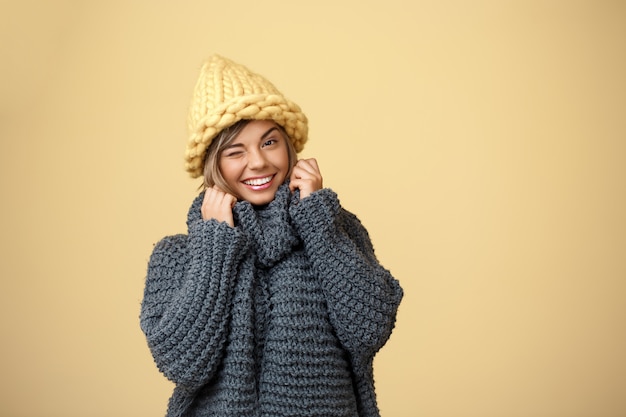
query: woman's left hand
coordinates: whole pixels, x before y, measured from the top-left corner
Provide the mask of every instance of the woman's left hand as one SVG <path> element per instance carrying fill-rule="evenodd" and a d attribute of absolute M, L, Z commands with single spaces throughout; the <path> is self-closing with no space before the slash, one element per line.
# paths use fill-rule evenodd
<path fill-rule="evenodd" d="M 300 200 L 308 196 L 312 193 L 323 188 L 323 181 L 317 162 L 314 158 L 309 159 L 304 159 L 298 160 L 292 171 L 289 187 L 292 192 L 299 188 L 300 194 Z"/>

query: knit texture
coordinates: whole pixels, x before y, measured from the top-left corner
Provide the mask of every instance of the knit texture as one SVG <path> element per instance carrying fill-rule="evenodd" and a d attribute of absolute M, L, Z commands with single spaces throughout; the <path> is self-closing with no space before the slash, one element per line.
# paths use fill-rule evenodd
<path fill-rule="evenodd" d="M 213 220 L 203 221 L 200 212 L 203 193 L 194 200 L 188 215 L 188 234 L 168 237 L 157 243 L 150 259 L 140 321 L 158 368 L 176 385 L 168 407 L 168 416 L 272 417 L 287 416 L 354 417 L 378 417 L 372 369 L 373 357 L 391 335 L 402 292 L 398 282 L 377 261 L 368 234 L 355 216 L 341 208 L 335 193 L 329 189 L 320 190 L 302 200 L 283 184 L 270 204 L 260 209 L 243 200 L 234 207 L 235 228 Z"/>
<path fill-rule="evenodd" d="M 283 127 L 293 144 L 296 152 L 301 152 L 308 137 L 308 121 L 299 106 L 284 97 L 273 84 L 260 75 L 254 73 L 244 66 L 218 55 L 213 55 L 203 65 L 196 83 L 188 116 L 189 137 L 185 156 L 187 172 L 194 178 L 202 175 L 205 153 L 211 142 L 220 131 L 243 119 L 260 120 L 272 120 Z"/>

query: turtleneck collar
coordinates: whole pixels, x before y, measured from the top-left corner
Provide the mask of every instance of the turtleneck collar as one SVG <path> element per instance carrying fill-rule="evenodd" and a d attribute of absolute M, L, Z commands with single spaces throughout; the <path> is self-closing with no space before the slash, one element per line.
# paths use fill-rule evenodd
<path fill-rule="evenodd" d="M 299 203 L 299 192 L 292 193 L 289 189 L 287 181 L 279 187 L 273 200 L 265 206 L 254 206 L 247 201 L 240 201 L 236 203 L 233 212 L 235 227 L 241 229 L 250 239 L 252 250 L 256 255 L 258 265 L 270 267 L 290 253 L 294 247 L 300 244 L 300 240 L 292 224 L 289 212 L 289 205 Z M 201 192 L 194 200 L 188 214 L 187 224 L 189 229 L 196 221 L 202 221 L 201 206 L 205 192 Z"/>

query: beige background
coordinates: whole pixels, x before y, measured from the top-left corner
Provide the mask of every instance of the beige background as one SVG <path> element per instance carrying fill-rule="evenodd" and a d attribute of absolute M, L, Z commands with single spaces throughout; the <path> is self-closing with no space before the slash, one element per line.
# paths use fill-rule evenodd
<path fill-rule="evenodd" d="M 304 109 L 311 121 L 310 141 L 303 155 L 318 157 L 326 182 L 368 227 L 380 259 L 402 283 L 406 293 L 393 337 L 375 360 L 378 394 L 383 417 L 553 417 L 626 416 L 626 1 L 336 1 L 88 1 L 2 0 L 0 7 L 1 260 L 0 265 L 0 417 L 158 416 L 164 413 L 171 386 L 154 366 L 137 323 L 146 263 L 154 243 L 164 235 L 185 231 L 185 216 L 198 184 L 183 172 L 186 111 L 202 59 L 217 51 L 263 74 Z"/>

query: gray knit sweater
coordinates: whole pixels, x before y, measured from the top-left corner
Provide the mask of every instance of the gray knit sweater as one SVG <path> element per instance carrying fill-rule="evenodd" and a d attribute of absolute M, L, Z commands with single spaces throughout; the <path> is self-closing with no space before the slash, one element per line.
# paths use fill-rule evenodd
<path fill-rule="evenodd" d="M 249 202 L 238 202 L 233 209 L 235 228 L 214 220 L 204 221 L 201 217 L 202 193 L 195 199 L 188 214 L 188 234 L 166 237 L 155 246 L 149 262 L 140 322 L 158 368 L 176 385 L 168 407 L 167 416 L 274 417 L 291 416 L 348 417 L 379 417 L 374 388 L 372 364 L 375 353 L 383 346 L 391 334 L 402 292 L 398 282 L 378 263 L 367 232 L 356 217 L 342 208 L 335 193 L 329 189 L 323 189 L 302 200 L 283 183 L 272 202 L 263 207 L 253 207 Z"/>

